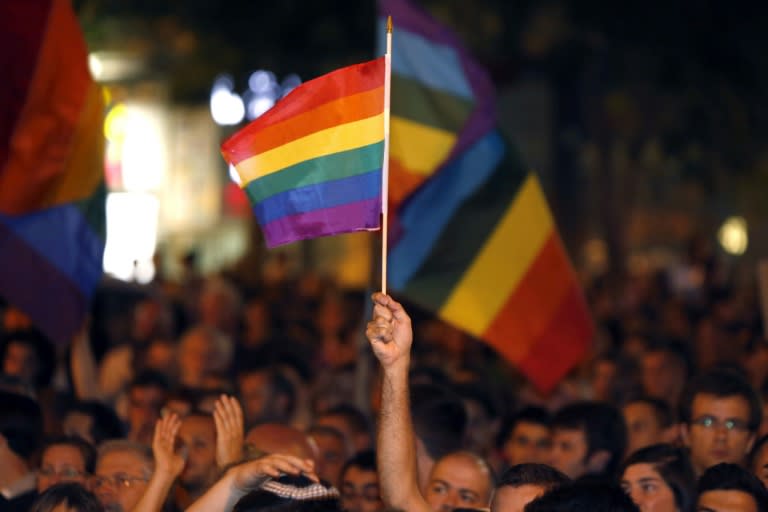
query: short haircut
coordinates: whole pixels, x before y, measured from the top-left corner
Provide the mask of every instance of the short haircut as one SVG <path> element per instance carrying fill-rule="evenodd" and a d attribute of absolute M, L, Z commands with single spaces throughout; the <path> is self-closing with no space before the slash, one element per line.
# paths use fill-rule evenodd
<path fill-rule="evenodd" d="M 66 482 L 56 484 L 50 487 L 36 498 L 32 505 L 30 512 L 49 512 L 62 504 L 67 509 L 75 510 L 79 512 L 103 512 L 104 508 L 94 494 L 78 483 Z"/>
<path fill-rule="evenodd" d="M 364 471 L 373 472 L 377 472 L 376 463 L 376 455 L 374 451 L 370 450 L 367 451 L 359 452 L 351 458 L 346 461 L 340 473 L 343 479 L 343 476 L 349 468 L 356 467 Z"/>
<path fill-rule="evenodd" d="M 351 447 L 346 446 L 348 441 L 345 435 L 340 431 L 338 429 L 331 426 L 321 425 L 314 425 L 307 429 L 307 434 L 310 436 L 328 436 L 333 437 L 343 445 L 347 449 L 351 450 Z"/>
<path fill-rule="evenodd" d="M 558 487 L 542 495 L 525 506 L 525 512 L 639 512 L 639 508 L 633 503 L 631 499 L 618 485 L 594 482 L 577 482 L 572 484 Z"/>
<path fill-rule="evenodd" d="M 639 395 L 630 398 L 624 402 L 623 406 L 625 407 L 633 404 L 640 403 L 645 404 L 652 408 L 653 411 L 659 424 L 664 428 L 671 426 L 674 421 L 672 408 L 670 406 L 666 401 L 645 395 Z"/>
<path fill-rule="evenodd" d="M 744 377 L 739 373 L 729 369 L 715 369 L 702 374 L 690 381 L 684 392 L 680 402 L 680 409 L 679 413 L 680 421 L 690 425 L 692 419 L 692 407 L 695 397 L 700 394 L 708 394 L 720 398 L 741 397 L 748 403 L 749 409 L 748 429 L 752 432 L 756 432 L 762 420 L 762 404 L 758 394 Z"/>
<path fill-rule="evenodd" d="M 133 389 L 139 387 L 154 387 L 162 389 L 167 392 L 170 390 L 170 384 L 168 378 L 163 374 L 154 370 L 144 370 L 135 376 L 129 385 L 129 389 Z"/>
<path fill-rule="evenodd" d="M 692 508 L 694 501 L 694 494 L 696 482 L 696 476 L 688 453 L 686 449 L 668 444 L 656 444 L 639 449 L 629 456 L 624 462 L 619 472 L 620 478 L 627 468 L 636 464 L 651 464 L 673 492 L 677 509 L 684 511 Z"/>
<path fill-rule="evenodd" d="M 75 436 L 56 436 L 45 439 L 41 452 L 41 456 L 49 448 L 55 446 L 69 446 L 78 450 L 82 456 L 84 461 L 85 470 L 88 474 L 92 474 L 95 468 L 96 454 L 96 450 L 91 444 L 79 437 Z"/>
<path fill-rule="evenodd" d="M 278 367 L 271 363 L 259 362 L 240 367 L 236 372 L 238 391 L 238 395 L 240 392 L 240 379 L 245 377 L 253 373 L 262 373 L 266 374 L 270 388 L 270 395 L 281 395 L 287 397 L 287 404 L 285 414 L 286 417 L 278 418 L 266 418 L 271 421 L 286 422 L 293 416 L 296 406 L 297 392 L 292 381 L 283 374 Z"/>
<path fill-rule="evenodd" d="M 587 457 L 604 450 L 608 452 L 611 456 L 604 470 L 605 473 L 614 474 L 625 453 L 627 442 L 627 432 L 625 422 L 623 417 L 616 407 L 606 403 L 585 401 L 587 402 L 579 402 L 563 407 L 555 414 L 552 424 L 553 428 L 559 428 L 567 430 L 583 430 L 587 444 Z"/>
<path fill-rule="evenodd" d="M 321 412 L 318 416 L 322 417 L 333 416 L 338 416 L 344 419 L 346 422 L 356 434 L 371 434 L 371 425 L 367 416 L 358 408 L 351 404 L 346 403 L 342 403 L 331 407 Z"/>
<path fill-rule="evenodd" d="M 107 440 L 122 438 L 125 434 L 125 427 L 113 409 L 97 401 L 86 401 L 82 402 L 77 402 L 67 408 L 66 414 L 75 413 L 79 413 L 88 416 L 92 419 L 91 435 L 96 446 Z"/>
<path fill-rule="evenodd" d="M 709 468 L 703 473 L 699 479 L 697 489 L 699 497 L 706 492 L 719 490 L 728 491 L 740 491 L 748 494 L 753 497 L 757 506 L 757 510 L 763 511 L 768 510 L 768 492 L 760 480 L 754 475 L 737 464 L 727 463 L 719 463 Z"/>
<path fill-rule="evenodd" d="M 693 374 L 693 361 L 690 352 L 683 342 L 671 339 L 654 339 L 647 344 L 645 349 L 644 354 L 655 353 L 664 353 L 674 358 L 683 368 L 687 376 Z"/>
<path fill-rule="evenodd" d="M 308 496 L 304 499 L 284 497 L 263 487 L 253 491 L 241 498 L 234 506 L 233 512 L 342 512 L 337 490 L 316 484 L 304 476 L 283 476 L 270 482 L 295 490 L 297 495 L 311 487 L 320 491 L 324 494 L 318 497 L 316 493 L 313 497 Z"/>
<path fill-rule="evenodd" d="M 37 360 L 38 366 L 33 385 L 39 388 L 49 386 L 51 382 L 55 369 L 56 363 L 56 352 L 53 343 L 40 332 L 36 329 L 25 329 L 21 330 L 16 330 L 5 333 L 0 339 L 0 361 L 4 361 L 7 353 L 8 347 L 12 344 L 18 344 L 25 345 L 33 351 Z"/>
<path fill-rule="evenodd" d="M 762 449 L 768 442 L 768 434 L 766 434 L 757 439 L 754 444 L 752 448 L 748 457 L 748 468 L 754 472 L 756 472 L 755 464 L 757 460 L 757 457 Z"/>
<path fill-rule="evenodd" d="M 474 380 L 469 382 L 458 384 L 455 388 L 460 397 L 465 400 L 469 400 L 479 403 L 487 416 L 492 419 L 499 415 L 499 407 L 488 384 L 478 380 Z"/>
<path fill-rule="evenodd" d="M 544 408 L 536 406 L 529 406 L 522 409 L 504 421 L 499 431 L 497 438 L 497 446 L 502 447 L 519 423 L 529 423 L 541 426 L 547 428 L 551 428 L 552 417 L 550 413 Z"/>
<path fill-rule="evenodd" d="M 34 455 L 40 446 L 43 434 L 43 418 L 42 411 L 38 402 L 29 397 L 10 392 L 0 391 L 0 433 L 6 440 L 10 450 L 23 459 L 27 460 Z"/>
<path fill-rule="evenodd" d="M 467 415 L 463 402 L 455 393 L 444 387 L 425 384 L 411 387 L 411 413 L 415 435 L 422 441 L 429 456 L 436 460 L 452 452 L 460 450 L 463 444 L 468 420 Z"/>
<path fill-rule="evenodd" d="M 530 463 L 524 463 L 511 466 L 501 476 L 497 484 L 497 489 L 506 486 L 516 488 L 525 485 L 530 485 L 542 487 L 548 490 L 564 485 L 570 482 L 569 477 L 555 468 L 544 464 Z"/>
<path fill-rule="evenodd" d="M 97 461 L 109 454 L 115 452 L 130 452 L 136 455 L 142 459 L 144 464 L 141 470 L 145 477 L 150 478 L 154 470 L 154 460 L 152 452 L 150 448 L 134 441 L 124 439 L 108 440 L 101 444 L 98 448 L 98 456 Z"/>

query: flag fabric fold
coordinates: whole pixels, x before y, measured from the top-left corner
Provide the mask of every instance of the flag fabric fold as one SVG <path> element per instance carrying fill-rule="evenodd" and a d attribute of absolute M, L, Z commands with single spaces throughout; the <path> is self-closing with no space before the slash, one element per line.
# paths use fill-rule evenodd
<path fill-rule="evenodd" d="M 487 73 L 468 54 L 456 37 L 406 0 L 380 0 L 380 20 L 391 14 L 394 21 L 393 56 L 390 196 L 398 232 L 389 249 L 389 283 L 392 290 L 492 346 L 499 354 L 519 369 L 541 392 L 548 392 L 587 355 L 594 328 L 578 278 L 571 265 L 537 177 L 526 168 L 518 154 L 496 129 L 492 85 Z"/>
<path fill-rule="evenodd" d="M 381 57 L 375 60 L 346 67 L 300 85 L 268 111 L 224 142 L 221 149 L 224 159 L 235 167 L 269 247 L 321 236 L 379 228 L 382 196 L 382 169 L 384 150 L 384 91 L 385 59 Z"/>
<path fill-rule="evenodd" d="M 51 339 L 65 344 L 79 329 L 88 311 L 90 299 L 102 275 L 105 234 L 105 189 L 103 171 L 103 97 L 99 87 L 90 76 L 86 43 L 69 0 L 8 0 L 0 4 L 0 63 L 5 78 L 0 83 L 0 268 L 0 296 L 29 315 L 37 327 Z"/>

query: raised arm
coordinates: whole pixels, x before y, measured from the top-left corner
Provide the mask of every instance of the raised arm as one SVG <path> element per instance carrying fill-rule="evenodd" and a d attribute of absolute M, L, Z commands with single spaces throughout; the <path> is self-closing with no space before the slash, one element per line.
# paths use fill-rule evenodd
<path fill-rule="evenodd" d="M 378 293 L 373 296 L 374 307 L 372 320 L 368 323 L 366 334 L 375 355 L 382 365 L 383 373 L 381 405 L 377 438 L 378 469 L 382 498 L 387 505 L 411 512 L 430 512 L 431 509 L 421 494 L 418 486 L 415 439 L 410 412 L 408 378 L 411 345 L 413 338 L 411 320 L 401 305 L 385 294 Z"/>
<path fill-rule="evenodd" d="M 219 469 L 223 469 L 232 464 L 242 462 L 244 449 L 244 421 L 242 409 L 237 399 L 223 394 L 215 403 L 213 415 L 216 429 L 216 461 Z"/>
<path fill-rule="evenodd" d="M 91 346 L 89 334 L 90 322 L 87 318 L 80 329 L 76 334 L 72 341 L 70 349 L 70 368 L 73 384 L 75 394 L 79 400 L 99 400 L 103 398 L 99 386 L 98 367 Z"/>
<path fill-rule="evenodd" d="M 155 464 L 155 468 L 146 490 L 139 501 L 130 512 L 157 512 L 161 511 L 175 480 L 182 472 L 186 461 L 183 456 L 175 450 L 175 442 L 181 423 L 176 414 L 171 414 L 157 421 L 154 434 L 152 448 Z"/>

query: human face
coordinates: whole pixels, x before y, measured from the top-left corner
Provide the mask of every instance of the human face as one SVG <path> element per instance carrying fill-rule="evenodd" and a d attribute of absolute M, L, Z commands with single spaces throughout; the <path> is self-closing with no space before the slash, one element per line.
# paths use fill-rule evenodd
<path fill-rule="evenodd" d="M 3 372 L 7 375 L 15 377 L 26 383 L 33 383 L 38 370 L 38 364 L 35 352 L 31 347 L 24 343 L 11 341 L 6 350 L 5 358 L 3 362 Z"/>
<path fill-rule="evenodd" d="M 526 505 L 543 494 L 547 489 L 539 485 L 526 484 L 521 486 L 513 487 L 508 485 L 498 488 L 494 494 L 493 500 L 491 504 L 491 512 L 523 512 Z"/>
<path fill-rule="evenodd" d="M 487 507 L 490 499 L 491 487 L 490 477 L 485 469 L 470 455 L 461 453 L 447 455 L 439 460 L 433 468 L 425 494 L 426 501 L 435 512 L 451 511 L 455 508 L 480 508 Z"/>
<path fill-rule="evenodd" d="M 586 437 L 582 430 L 576 430 L 556 428 L 553 434 L 552 448 L 550 458 L 550 465 L 561 471 L 571 479 L 575 479 L 587 473 L 587 459 L 588 447 Z"/>
<path fill-rule="evenodd" d="M 747 427 L 749 419 L 749 405 L 746 399 L 740 396 L 719 397 L 714 395 L 702 393 L 695 396 L 692 404 L 691 424 L 682 426 L 683 441 L 690 449 L 692 462 L 698 474 L 710 467 L 721 462 L 741 464 L 746 454 L 750 450 L 754 440 L 754 435 Z M 731 422 L 734 428 L 728 429 L 725 422 Z"/>
<path fill-rule="evenodd" d="M 135 440 L 146 444 L 150 444 L 154 430 L 155 423 L 160 417 L 160 411 L 165 403 L 166 397 L 165 391 L 161 388 L 153 386 L 147 386 L 145 387 L 135 387 L 130 390 L 129 396 L 128 419 L 130 431 L 130 437 Z"/>
<path fill-rule="evenodd" d="M 184 469 L 179 479 L 186 487 L 205 487 L 215 478 L 216 464 L 216 435 L 215 424 L 212 418 L 197 416 L 191 416 L 183 419 L 179 432 L 179 437 L 188 454 Z"/>
<path fill-rule="evenodd" d="M 270 392 L 269 385 L 268 376 L 266 372 L 251 372 L 241 376 L 239 380 L 239 385 L 240 397 L 243 408 L 246 424 L 252 425 L 266 418 Z"/>
<path fill-rule="evenodd" d="M 656 470 L 652 464 L 646 463 L 639 463 L 628 466 L 622 476 L 621 485 L 624 490 L 631 498 L 634 503 L 640 508 L 641 512 L 676 512 L 677 508 L 673 491 Z"/>
<path fill-rule="evenodd" d="M 87 441 L 92 444 L 96 444 L 92 435 L 93 423 L 93 418 L 84 413 L 76 412 L 71 412 L 66 415 L 63 425 L 64 434 L 68 436 L 77 436 Z"/>
<path fill-rule="evenodd" d="M 764 444 L 756 455 L 754 459 L 752 468 L 750 468 L 755 475 L 762 481 L 764 485 L 768 488 L 768 444 Z"/>
<path fill-rule="evenodd" d="M 535 423 L 520 421 L 514 427 L 510 435 L 507 439 L 502 448 L 503 454 L 509 464 L 512 465 L 524 463 L 547 463 L 550 457 L 550 453 L 552 446 L 552 435 L 550 429 L 543 425 Z"/>
<path fill-rule="evenodd" d="M 642 386 L 645 393 L 652 397 L 664 400 L 669 400 L 677 397 L 684 384 L 683 377 L 683 373 L 670 355 L 662 351 L 645 353 L 641 361 L 641 374 Z"/>
<path fill-rule="evenodd" d="M 93 490 L 107 512 L 127 512 L 133 509 L 140 499 L 147 487 L 148 480 L 146 462 L 136 453 L 129 451 L 116 451 L 107 452 L 97 462 L 93 484 Z"/>
<path fill-rule="evenodd" d="M 380 497 L 377 473 L 373 471 L 366 470 L 356 466 L 350 466 L 342 476 L 340 488 L 342 507 L 346 512 L 377 512 L 383 509 L 383 504 Z"/>
<path fill-rule="evenodd" d="M 38 492 L 41 493 L 50 487 L 61 482 L 75 482 L 85 485 L 87 476 L 84 459 L 80 450 L 74 446 L 65 444 L 56 444 L 48 447 L 43 453 L 41 459 L 40 468 L 38 472 L 37 487 Z"/>
<path fill-rule="evenodd" d="M 752 496 L 745 492 L 737 490 L 713 490 L 704 492 L 699 496 L 696 508 L 696 512 L 758 512 L 757 504 Z"/>
<path fill-rule="evenodd" d="M 627 426 L 628 436 L 628 446 L 627 453 L 631 454 L 637 450 L 644 447 L 663 442 L 663 429 L 659 422 L 653 407 L 649 404 L 644 402 L 633 402 L 625 406 L 622 411 Z"/>
<path fill-rule="evenodd" d="M 319 451 L 318 477 L 331 483 L 335 486 L 338 484 L 341 469 L 349 455 L 343 439 L 334 435 L 325 433 L 314 433 L 311 437 L 315 442 Z"/>

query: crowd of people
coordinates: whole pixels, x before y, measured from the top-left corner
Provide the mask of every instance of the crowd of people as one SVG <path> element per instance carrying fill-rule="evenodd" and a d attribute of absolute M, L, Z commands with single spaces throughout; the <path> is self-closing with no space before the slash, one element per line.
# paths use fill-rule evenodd
<path fill-rule="evenodd" d="M 692 261 L 683 287 L 668 271 L 636 275 L 619 283 L 594 278 L 585 289 L 598 328 L 591 356 L 551 393 L 543 396 L 487 346 L 421 309 L 386 295 L 345 290 L 310 272 L 291 279 L 286 273 L 265 274 L 257 286 L 247 287 L 232 274 L 188 280 L 180 285 L 159 281 L 143 288 L 130 301 L 109 300 L 108 286 L 97 298 L 92 315 L 68 346 L 55 346 L 11 304 L 0 304 L 0 510 L 137 512 L 172 510 L 407 512 L 489 510 L 494 512 L 590 510 L 621 511 L 768 511 L 768 411 L 763 405 L 768 388 L 768 345 L 763 335 L 756 290 L 724 284 L 711 264 Z"/>

